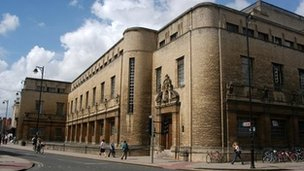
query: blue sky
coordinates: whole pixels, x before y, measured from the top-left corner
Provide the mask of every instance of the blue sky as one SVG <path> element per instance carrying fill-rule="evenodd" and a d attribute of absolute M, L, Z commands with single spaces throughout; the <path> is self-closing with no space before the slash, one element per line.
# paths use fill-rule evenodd
<path fill-rule="evenodd" d="M 45 75 L 47 79 L 51 79 L 67 81 L 72 81 L 98 58 L 121 37 L 124 30 L 129 27 L 136 26 L 141 26 L 155 29 L 159 29 L 179 14 L 198 3 L 206 0 L 111 0 L 51 0 L 47 1 L 37 0 L 0 0 L 0 81 L 0 102 L 9 98 L 11 107 L 16 96 L 15 93 L 23 88 L 21 82 L 26 77 L 33 77 L 40 78 L 40 74 L 33 74 L 33 69 L 37 66 L 45 66 Z M 304 0 L 264 0 L 264 1 L 300 15 L 304 15 Z M 218 3 L 239 10 L 255 2 L 255 0 L 207 0 L 207 1 Z M 5 105 L 0 105 L 0 118 L 5 110 Z"/>

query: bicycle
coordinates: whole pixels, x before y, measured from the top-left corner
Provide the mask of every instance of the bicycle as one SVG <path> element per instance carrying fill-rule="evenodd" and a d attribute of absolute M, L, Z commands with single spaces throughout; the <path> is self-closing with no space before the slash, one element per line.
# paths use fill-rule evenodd
<path fill-rule="evenodd" d="M 217 162 L 218 163 L 222 163 L 223 161 L 223 155 L 218 151 L 213 152 L 211 151 L 212 152 L 207 151 L 206 160 L 207 163 Z"/>

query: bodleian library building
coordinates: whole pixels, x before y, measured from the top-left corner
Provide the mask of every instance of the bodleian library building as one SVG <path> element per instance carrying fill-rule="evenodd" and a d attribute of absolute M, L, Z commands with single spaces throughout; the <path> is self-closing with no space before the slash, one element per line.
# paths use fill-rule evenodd
<path fill-rule="evenodd" d="M 159 30 L 139 27 L 133 27 L 125 30 L 121 39 L 103 54 L 88 68 L 70 83 L 43 80 L 43 87 L 53 84 L 53 88 L 44 88 L 42 99 L 44 107 L 41 113 L 39 127 L 42 136 L 50 140 L 54 135 L 67 143 L 98 144 L 103 139 L 108 143 L 112 142 L 116 144 L 126 140 L 132 149 L 149 153 L 150 144 L 153 144 L 155 152 L 166 153 L 178 159 L 182 152 L 187 151 L 192 161 L 201 161 L 208 151 L 217 150 L 226 153 L 233 151 L 231 146 L 234 141 L 238 141 L 244 151 L 249 151 L 253 140 L 256 151 L 271 147 L 282 148 L 292 148 L 304 145 L 304 17 L 262 1 L 257 2 L 240 11 L 212 3 L 200 3 L 184 12 Z M 32 136 L 30 129 L 34 129 L 36 125 L 38 92 L 34 87 L 39 87 L 39 79 L 27 78 L 25 84 L 29 81 L 34 81 L 31 89 L 24 85 L 17 120 L 17 138 L 24 139 Z M 24 92 L 32 92 L 32 112 L 26 112 L 30 105 L 22 105 L 30 102 L 30 100 L 23 102 Z M 45 112 L 48 105 L 53 105 L 47 114 Z M 51 93 L 59 95 L 57 100 Z M 29 116 L 33 117 L 30 123 Z"/>

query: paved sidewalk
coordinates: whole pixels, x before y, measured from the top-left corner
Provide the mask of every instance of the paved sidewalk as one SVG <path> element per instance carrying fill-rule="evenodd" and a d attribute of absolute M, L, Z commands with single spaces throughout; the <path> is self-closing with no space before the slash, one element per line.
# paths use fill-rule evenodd
<path fill-rule="evenodd" d="M 188 162 L 171 159 L 159 159 L 155 158 L 153 163 L 151 163 L 151 158 L 148 156 L 131 156 L 126 160 L 122 160 L 119 158 L 108 158 L 100 157 L 99 155 L 78 153 L 61 151 L 49 150 L 45 150 L 45 154 L 49 153 L 66 155 L 73 156 L 83 157 L 108 161 L 115 162 L 119 162 L 139 165 L 143 165 L 155 167 L 160 167 L 169 169 L 188 170 L 256 170 L 254 171 L 264 170 L 268 171 L 273 170 L 304 170 L 304 162 L 297 162 L 275 163 L 269 163 L 255 162 L 255 169 L 250 169 L 250 163 L 246 161 L 244 165 L 239 164 L 241 163 L 236 163 L 233 165 L 229 163 L 211 163 L 209 164 L 201 162 Z M 5 171 L 1 169 L 1 167 L 7 165 L 7 166 L 14 161 L 18 163 L 22 161 L 28 164 L 32 162 L 19 158 L 14 158 L 7 156 L 0 156 L 0 171 Z M 11 144 L 8 144 L 4 147 L 19 149 L 28 150 L 32 151 L 31 145 L 23 146 Z M 23 170 L 16 168 L 12 167 L 12 170 Z"/>

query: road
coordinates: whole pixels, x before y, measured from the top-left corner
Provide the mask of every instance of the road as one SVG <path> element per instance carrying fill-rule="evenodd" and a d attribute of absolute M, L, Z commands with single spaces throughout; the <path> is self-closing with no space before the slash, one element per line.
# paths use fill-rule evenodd
<path fill-rule="evenodd" d="M 133 164 L 121 163 L 93 159 L 62 155 L 54 154 L 37 154 L 31 151 L 17 149 L 5 148 L 0 148 L 0 154 L 4 155 L 8 155 L 25 159 L 32 161 L 36 165 L 28 171 L 55 171 L 53 170 L 60 171 L 144 171 L 167 171 L 168 169 L 136 165 Z"/>

